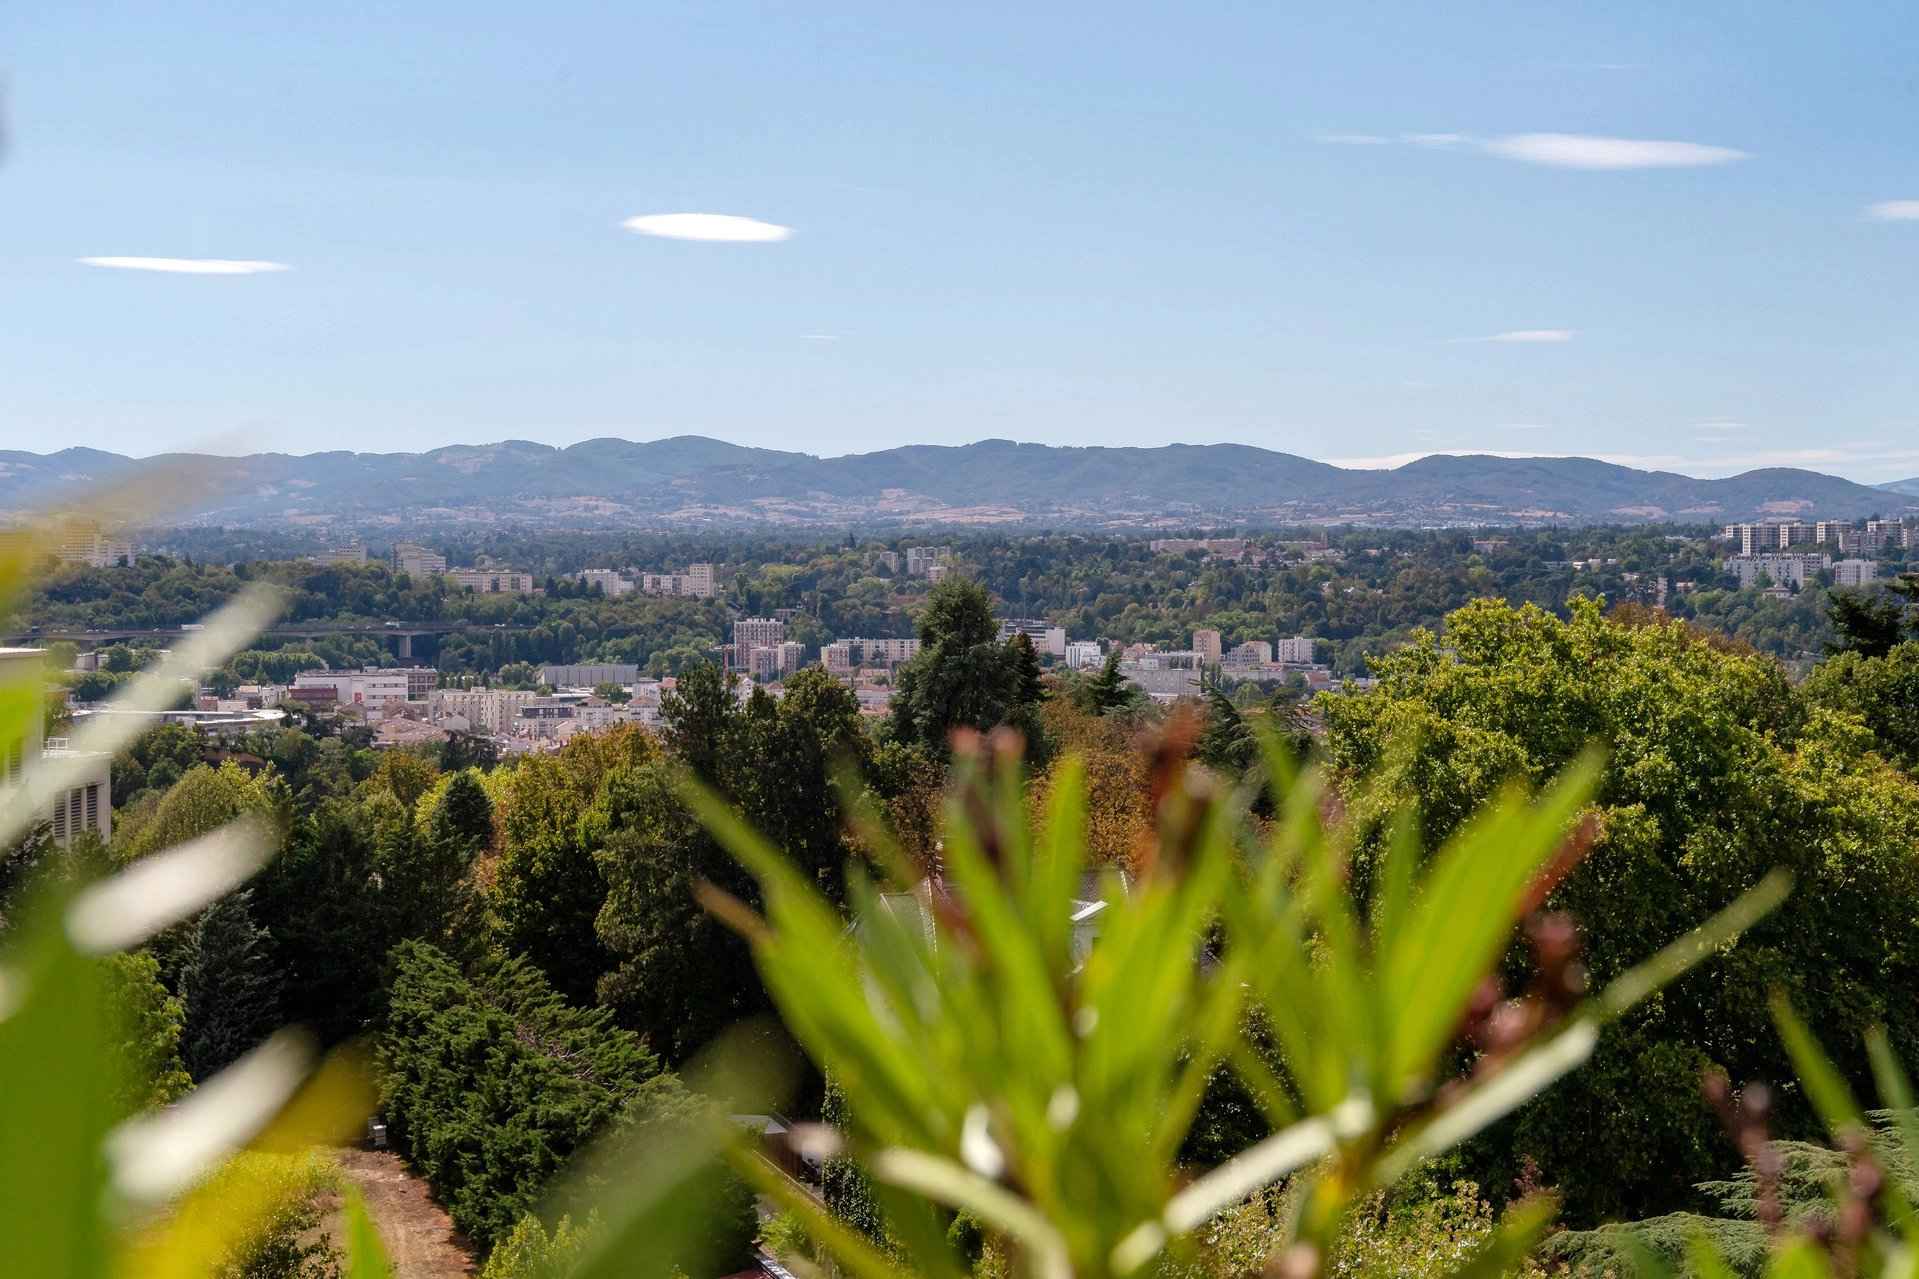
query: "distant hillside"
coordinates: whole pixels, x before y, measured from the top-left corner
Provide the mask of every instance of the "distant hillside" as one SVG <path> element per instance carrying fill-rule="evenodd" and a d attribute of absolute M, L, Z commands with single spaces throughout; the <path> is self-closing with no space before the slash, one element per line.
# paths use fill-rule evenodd
<path fill-rule="evenodd" d="M 1919 476 L 1908 479 L 1890 482 L 1877 486 L 1882 489 L 1903 495 L 1919 496 Z"/>
<path fill-rule="evenodd" d="M 1241 445 L 1171 445 L 1155 448 L 1068 448 L 990 440 L 960 447 L 910 446 L 836 458 L 745 447 L 691 436 L 644 442 L 600 438 L 561 449 L 520 440 L 409 453 L 259 454 L 235 458 L 178 455 L 146 462 L 78 447 L 47 455 L 0 451 L 0 508 L 17 514 L 138 473 L 142 464 L 182 465 L 202 486 L 180 521 L 337 527 L 511 521 L 555 527 L 896 523 L 1162 527 L 1209 523 L 1343 522 L 1388 525 L 1714 521 L 1773 516 L 1855 518 L 1888 508 L 1888 492 L 1914 500 L 1893 507 L 1919 511 L 1919 480 L 1875 488 L 1811 471 L 1773 468 L 1712 481 L 1584 459 L 1433 455 L 1392 470 L 1349 470 L 1295 456 Z"/>

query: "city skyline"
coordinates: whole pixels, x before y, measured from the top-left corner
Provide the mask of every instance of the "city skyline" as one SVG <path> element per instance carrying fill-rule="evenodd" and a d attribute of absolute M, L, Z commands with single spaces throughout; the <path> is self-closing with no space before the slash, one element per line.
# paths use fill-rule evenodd
<path fill-rule="evenodd" d="M 628 13 L 433 4 L 356 26 L 184 4 L 163 14 L 8 13 L 0 22 L 10 88 L 1 269 L 24 325 L 0 351 L 0 443 L 40 451 L 413 451 L 518 438 L 553 444 L 691 434 L 834 457 L 905 443 L 1250 444 L 1344 465 L 1382 466 L 1433 453 L 1589 457 L 1703 477 L 1792 465 L 1876 483 L 1919 475 L 1909 295 L 1919 243 L 1919 170 L 1905 138 L 1912 93 L 1895 14 L 1848 4 L 1813 21 L 1779 4 L 1682 13 L 1642 4 L 1585 13 L 1505 9 L 1179 14 L 1130 7 L 913 13 L 850 5 L 831 15 L 656 5 Z"/>

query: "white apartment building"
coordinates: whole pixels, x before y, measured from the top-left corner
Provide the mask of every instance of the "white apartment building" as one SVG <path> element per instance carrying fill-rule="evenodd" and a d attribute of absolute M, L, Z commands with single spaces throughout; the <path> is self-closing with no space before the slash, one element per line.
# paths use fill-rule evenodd
<path fill-rule="evenodd" d="M 1821 525 L 1795 521 L 1728 524 L 1721 533 L 1724 538 L 1738 543 L 1740 556 L 1752 556 L 1776 549 L 1783 549 L 1800 544 L 1815 544 Z"/>
<path fill-rule="evenodd" d="M 1836 560 L 1831 566 L 1835 585 L 1846 587 L 1856 587 L 1866 585 L 1877 579 L 1877 566 L 1873 561 L 1855 558 Z"/>
<path fill-rule="evenodd" d="M 298 698 L 298 690 L 328 688 L 333 690 L 335 705 L 377 709 L 392 701 L 406 701 L 411 697 L 432 692 L 434 676 L 429 668 L 405 668 L 352 671 L 305 671 L 297 674 L 292 685 L 293 695 Z M 415 674 L 415 670 L 424 671 L 424 685 L 420 675 Z"/>
<path fill-rule="evenodd" d="M 539 588 L 532 574 L 509 570 L 470 568 L 448 569 L 444 576 L 450 584 L 458 588 L 470 589 L 479 594 L 507 594 L 530 595 L 538 592 Z"/>
<path fill-rule="evenodd" d="M 1073 641 L 1066 644 L 1064 656 L 1065 664 L 1069 669 L 1080 670 L 1099 667 L 1105 662 L 1101 644 L 1097 641 Z"/>
<path fill-rule="evenodd" d="M 522 710 L 541 698 L 534 690 L 476 688 L 472 689 L 436 689 L 428 697 L 428 721 L 438 726 L 455 717 L 464 722 L 466 731 L 491 736 L 501 735 L 517 722 Z"/>
<path fill-rule="evenodd" d="M 634 592 L 635 584 L 616 570 L 595 568 L 581 571 L 577 579 L 589 587 L 598 585 L 603 595 L 608 598 L 618 598 Z"/>
<path fill-rule="evenodd" d="M 40 760 L 41 766 L 68 769 L 68 776 L 48 802 L 46 813 L 53 839 L 64 846 L 80 833 L 92 830 L 104 841 L 111 837 L 112 813 L 110 770 L 112 757 L 104 752 L 73 752 L 62 739 L 43 739 L 43 721 L 38 714 L 28 717 L 20 736 L 0 744 L 0 796 L 22 784 L 29 761 Z M 0 685 L 30 683 L 37 688 L 44 679 L 44 650 L 29 648 L 0 648 Z"/>
<path fill-rule="evenodd" d="M 1741 589 L 1748 589 L 1756 585 L 1761 574 L 1768 578 L 1777 587 L 1801 587 L 1818 572 L 1830 566 L 1830 557 L 1824 554 L 1791 554 L 1741 555 L 1728 557 L 1725 563 L 1726 570 L 1737 577 Z"/>
<path fill-rule="evenodd" d="M 1042 619 L 1017 618 L 1000 620 L 998 636 L 1002 643 L 1009 640 L 1016 634 L 1023 633 L 1028 636 L 1037 652 L 1056 657 L 1064 657 L 1066 650 L 1066 633 L 1063 627 L 1055 626 Z"/>
<path fill-rule="evenodd" d="M 447 562 L 444 555 L 413 543 L 399 543 L 392 548 L 392 561 L 397 571 L 413 576 L 434 576 L 446 574 Z"/>
<path fill-rule="evenodd" d="M 1314 663 L 1315 641 L 1312 637 L 1295 637 L 1279 640 L 1273 651 L 1273 659 L 1280 663 L 1295 664 L 1310 664 Z"/>
<path fill-rule="evenodd" d="M 716 596 L 716 584 L 714 566 L 710 563 L 690 564 L 683 573 L 645 573 L 640 576 L 640 590 L 645 594 L 655 596 L 671 596 L 710 599 Z"/>
<path fill-rule="evenodd" d="M 1268 665 L 1274 661 L 1273 645 L 1266 641 L 1247 641 L 1236 646 L 1226 654 L 1224 660 L 1225 664 L 1237 666 Z"/>
<path fill-rule="evenodd" d="M 921 643 L 917 638 L 899 639 L 878 639 L 853 637 L 836 641 L 821 648 L 822 663 L 830 670 L 839 673 L 869 666 L 895 667 L 911 660 L 919 654 Z"/>
<path fill-rule="evenodd" d="M 641 676 L 638 664 L 618 663 L 590 664 L 547 665 L 540 668 L 541 683 L 553 688 L 591 688 L 600 684 L 628 685 L 637 682 Z"/>
<path fill-rule="evenodd" d="M 312 562 L 323 564 L 365 564 L 368 558 L 364 544 L 358 543 L 350 543 L 338 547 L 330 548 L 307 558 Z"/>
<path fill-rule="evenodd" d="M 906 571 L 908 576 L 930 576 L 932 569 L 951 557 L 953 549 L 949 546 L 907 547 L 905 554 Z"/>
<path fill-rule="evenodd" d="M 750 670 L 748 663 L 754 649 L 764 647 L 776 650 L 786 639 L 785 624 L 777 619 L 767 618 L 743 618 L 735 621 L 733 627 L 733 642 L 737 666 Z"/>
<path fill-rule="evenodd" d="M 71 521 L 62 527 L 53 551 L 63 565 L 105 568 L 134 562 L 135 549 L 129 540 L 108 536 L 99 525 L 88 521 Z"/>

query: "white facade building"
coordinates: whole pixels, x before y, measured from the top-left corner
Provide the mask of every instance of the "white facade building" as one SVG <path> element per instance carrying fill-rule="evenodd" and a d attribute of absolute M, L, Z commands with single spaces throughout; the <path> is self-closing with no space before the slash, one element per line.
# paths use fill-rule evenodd
<path fill-rule="evenodd" d="M 1073 641 L 1066 645 L 1064 654 L 1065 664 L 1069 669 L 1080 670 L 1099 667 L 1105 662 L 1101 644 L 1097 641 Z"/>
<path fill-rule="evenodd" d="M 1312 637 L 1295 637 L 1279 640 L 1273 651 L 1273 659 L 1281 663 L 1296 664 L 1310 664 L 1314 663 L 1315 641 Z"/>
<path fill-rule="evenodd" d="M 1731 556 L 1725 562 L 1726 570 L 1737 577 L 1741 589 L 1751 589 L 1762 575 L 1779 587 L 1801 587 L 1818 572 L 1830 566 L 1830 557 L 1824 554 L 1769 554 Z"/>
<path fill-rule="evenodd" d="M 1873 561 L 1854 558 L 1836 561 L 1831 566 L 1835 584 L 1844 587 L 1854 587 L 1866 585 L 1877 579 L 1877 566 Z"/>

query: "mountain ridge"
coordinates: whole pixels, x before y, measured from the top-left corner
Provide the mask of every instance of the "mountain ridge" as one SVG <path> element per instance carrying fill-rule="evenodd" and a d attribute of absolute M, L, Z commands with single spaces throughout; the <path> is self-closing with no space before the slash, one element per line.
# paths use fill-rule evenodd
<path fill-rule="evenodd" d="M 235 457 L 173 453 L 143 460 L 76 446 L 47 454 L 0 450 L 0 506 L 17 517 L 153 467 L 176 468 L 198 480 L 201 492 L 175 523 L 240 523 L 284 520 L 321 526 L 520 522 L 558 527 L 602 526 L 618 520 L 649 528 L 693 525 L 1018 524 L 1100 527 L 1171 527 L 1203 523 L 1275 524 L 1337 522 L 1381 525 L 1714 522 L 1761 517 L 1845 518 L 1919 511 L 1919 494 L 1895 484 L 1873 487 L 1803 469 L 1767 468 L 1715 480 L 1633 468 L 1592 458 L 1432 454 L 1391 469 L 1352 469 L 1251 445 L 1055 446 L 990 438 L 965 445 L 909 445 L 830 458 L 681 434 L 647 442 L 604 436 L 561 447 L 523 440 L 450 445 L 422 452 L 259 453 Z"/>

